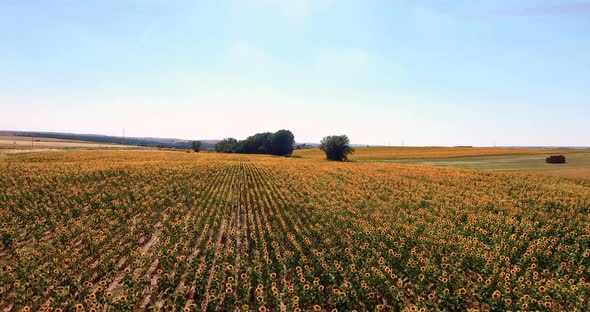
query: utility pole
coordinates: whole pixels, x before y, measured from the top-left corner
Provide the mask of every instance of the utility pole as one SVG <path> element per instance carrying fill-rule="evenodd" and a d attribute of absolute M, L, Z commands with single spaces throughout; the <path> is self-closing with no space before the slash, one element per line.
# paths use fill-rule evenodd
<path fill-rule="evenodd" d="M 31 148 L 33 148 L 34 141 L 34 137 L 32 135 L 31 140 Z"/>

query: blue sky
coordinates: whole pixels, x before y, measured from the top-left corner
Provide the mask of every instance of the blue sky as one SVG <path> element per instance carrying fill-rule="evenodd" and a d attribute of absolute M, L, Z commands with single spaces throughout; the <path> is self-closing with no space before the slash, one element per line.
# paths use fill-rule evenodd
<path fill-rule="evenodd" d="M 0 2 L 0 129 L 54 131 L 119 135 L 124 127 L 128 136 L 145 136 L 211 139 L 229 137 L 243 138 L 256 132 L 291 129 L 299 142 L 317 142 L 329 134 L 347 134 L 353 143 L 399 145 L 403 139 L 408 145 L 590 145 L 590 1 L 523 0 L 519 1 L 428 0 L 420 1 L 388 0 L 253 0 L 175 1 L 168 0 L 40 1 L 5 0 Z"/>

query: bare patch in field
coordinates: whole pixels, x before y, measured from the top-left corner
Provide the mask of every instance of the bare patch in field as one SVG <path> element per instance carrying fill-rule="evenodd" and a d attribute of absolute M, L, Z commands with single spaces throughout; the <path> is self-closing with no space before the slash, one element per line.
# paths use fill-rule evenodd
<path fill-rule="evenodd" d="M 573 178 L 581 178 L 590 179 L 590 168 L 567 168 L 565 169 L 559 169 L 542 171 L 541 173 L 547 175 L 553 175 L 562 177 Z"/>
<path fill-rule="evenodd" d="M 130 146 L 115 144 L 98 143 L 94 142 L 48 138 L 16 136 L 0 136 L 0 149 L 7 149 L 15 151 L 23 149 L 30 151 L 53 149 L 74 148 L 130 148 Z"/>
<path fill-rule="evenodd" d="M 391 160 L 391 162 L 428 165 L 493 170 L 504 170 L 535 172 L 562 176 L 577 177 L 587 176 L 587 173 L 590 168 L 590 153 L 586 152 L 578 152 L 565 155 L 567 160 L 566 164 L 546 164 L 545 157 L 551 154 L 529 155 L 500 155 L 452 158 L 424 159 L 409 159 Z"/>
<path fill-rule="evenodd" d="M 1 149 L 0 147 L 0 156 L 4 156 L 10 154 L 17 154 L 33 152 L 45 152 L 56 151 L 59 149 L 40 149 L 42 148 L 36 149 Z"/>
<path fill-rule="evenodd" d="M 588 150 L 568 149 L 544 149 L 540 148 L 536 149 L 492 147 L 354 147 L 355 151 L 349 158 L 354 161 L 382 161 L 415 160 L 417 161 L 429 159 L 435 160 L 446 159 L 453 159 L 489 156 L 517 156 L 557 154 L 572 154 L 584 152 L 589 152 Z M 325 159 L 325 153 L 318 148 L 301 150 L 295 150 L 293 154 L 304 158 Z"/>

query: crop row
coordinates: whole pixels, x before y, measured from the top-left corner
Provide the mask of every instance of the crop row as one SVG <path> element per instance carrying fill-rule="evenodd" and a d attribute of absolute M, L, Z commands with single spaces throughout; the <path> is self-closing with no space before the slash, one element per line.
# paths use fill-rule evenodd
<path fill-rule="evenodd" d="M 587 310 L 590 285 L 590 221 L 587 215 L 590 205 L 590 184 L 586 181 L 542 177 L 518 173 L 504 173 L 381 163 L 337 163 L 261 156 L 148 152 L 94 152 L 43 153 L 5 157 L 0 163 L 0 310 L 62 310 L 111 311 L 156 309 L 197 311 L 400 310 Z"/>

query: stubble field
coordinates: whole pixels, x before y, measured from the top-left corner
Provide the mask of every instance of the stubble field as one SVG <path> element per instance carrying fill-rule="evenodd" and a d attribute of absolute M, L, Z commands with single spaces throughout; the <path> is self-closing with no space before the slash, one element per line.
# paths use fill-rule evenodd
<path fill-rule="evenodd" d="M 72 140 L 36 137 L 30 137 L 11 135 L 7 133 L 0 132 L 0 156 L 4 154 L 20 153 L 25 152 L 64 149 L 139 149 L 140 147 L 116 144 L 112 144 Z"/>
<path fill-rule="evenodd" d="M 155 309 L 198 311 L 329 311 L 468 310 L 588 310 L 590 283 L 590 180 L 535 175 L 521 172 L 502 172 L 389 163 L 332 163 L 315 159 L 197 153 L 127 151 L 72 151 L 13 155 L 0 158 L 0 311 L 43 310 L 117 311 Z"/>

